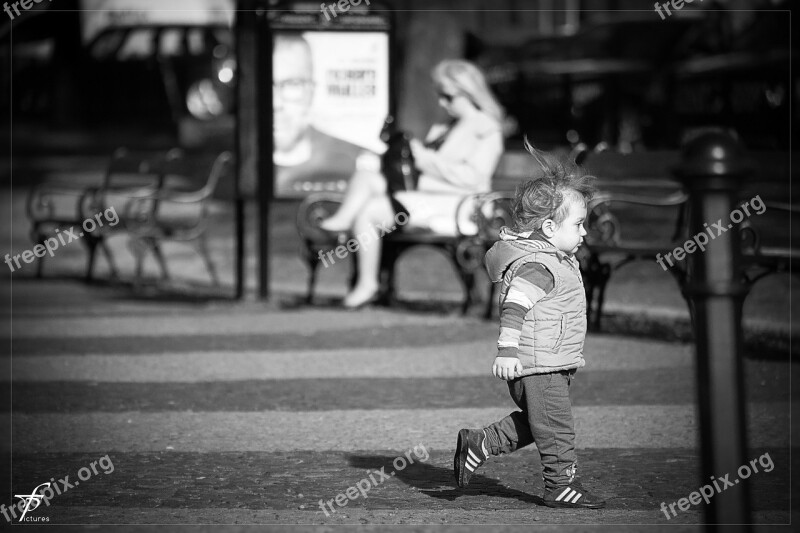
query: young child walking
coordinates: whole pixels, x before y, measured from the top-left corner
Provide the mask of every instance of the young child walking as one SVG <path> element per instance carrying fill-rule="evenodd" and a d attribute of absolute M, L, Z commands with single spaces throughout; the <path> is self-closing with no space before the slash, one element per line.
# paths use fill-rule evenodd
<path fill-rule="evenodd" d="M 576 370 L 584 366 L 583 347 L 586 331 L 586 298 L 578 263 L 574 255 L 587 233 L 583 226 L 587 213 L 587 203 L 594 191 L 592 177 L 584 175 L 576 164 L 549 161 L 526 141 L 526 147 L 542 167 L 544 176 L 520 186 L 516 192 L 513 209 L 514 230 L 503 228 L 499 240 L 487 253 L 485 263 L 492 282 L 502 282 L 500 296 L 500 330 L 497 355 L 492 368 L 493 375 L 506 381 L 512 398 L 520 410 L 482 429 L 461 429 L 458 435 L 454 460 L 454 471 L 459 487 L 466 487 L 473 473 L 492 455 L 507 454 L 535 442 L 539 450 L 545 486 L 544 504 L 551 507 L 582 508 L 603 508 L 606 502 L 582 488 L 576 477 L 577 467 L 574 424 L 569 393 L 570 384 Z"/>

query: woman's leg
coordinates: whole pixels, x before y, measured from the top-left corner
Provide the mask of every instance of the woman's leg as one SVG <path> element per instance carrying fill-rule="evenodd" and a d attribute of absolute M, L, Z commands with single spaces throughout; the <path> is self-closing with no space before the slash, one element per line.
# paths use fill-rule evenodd
<path fill-rule="evenodd" d="M 359 275 L 356 285 L 345 298 L 343 304 L 348 307 L 356 307 L 373 297 L 379 288 L 379 273 L 381 250 L 382 244 L 380 240 L 382 231 L 378 228 L 391 228 L 396 225 L 394 218 L 394 212 L 388 197 L 383 194 L 373 198 L 355 218 L 353 229 L 353 235 L 359 243 L 357 255 Z"/>
<path fill-rule="evenodd" d="M 384 177 L 379 173 L 367 171 L 358 171 L 353 175 L 344 198 L 343 202 L 334 215 L 319 224 L 322 229 L 329 231 L 346 231 L 351 229 L 356 218 L 370 200 L 376 197 L 386 195 L 386 183 Z"/>

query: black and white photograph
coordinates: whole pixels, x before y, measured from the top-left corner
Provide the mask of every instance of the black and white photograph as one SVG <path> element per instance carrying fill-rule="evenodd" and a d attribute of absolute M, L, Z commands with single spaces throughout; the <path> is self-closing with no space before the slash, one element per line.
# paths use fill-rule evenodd
<path fill-rule="evenodd" d="M 0 289 L 0 459 L 0 524 L 44 531 L 290 531 L 791 532 L 800 520 L 800 476 L 794 467 L 800 436 L 798 320 L 800 205 L 793 164 L 800 97 L 789 0 L 16 0 L 3 2 L 0 17 L 0 255 L 5 273 Z"/>

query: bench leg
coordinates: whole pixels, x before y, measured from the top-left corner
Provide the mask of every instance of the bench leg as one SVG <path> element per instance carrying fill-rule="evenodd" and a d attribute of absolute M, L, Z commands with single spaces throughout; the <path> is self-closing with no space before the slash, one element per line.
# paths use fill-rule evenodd
<path fill-rule="evenodd" d="M 94 279 L 94 266 L 96 261 L 98 248 L 103 253 L 109 266 L 110 275 L 114 278 L 118 278 L 119 274 L 111 251 L 106 242 L 104 236 L 87 236 L 85 241 L 88 255 L 87 267 L 85 277 L 85 279 L 88 283 Z"/>
<path fill-rule="evenodd" d="M 600 330 L 600 322 L 602 317 L 605 295 L 607 284 L 610 278 L 611 268 L 609 264 L 601 264 L 599 274 L 599 282 L 597 304 L 594 316 L 593 325 L 594 330 Z"/>
<path fill-rule="evenodd" d="M 213 284 L 218 287 L 220 284 L 216 268 L 212 260 L 205 234 L 199 238 L 198 245 L 198 249 L 212 280 Z"/>
<path fill-rule="evenodd" d="M 98 245 L 102 250 L 107 262 L 109 266 L 110 273 L 113 278 L 118 279 L 119 277 L 119 273 L 114 259 L 110 249 L 106 243 L 105 239 L 101 239 Z"/>
<path fill-rule="evenodd" d="M 589 259 L 587 267 L 581 271 L 584 277 L 584 281 L 586 301 L 587 323 L 592 327 L 594 314 L 593 301 L 596 284 L 596 278 L 597 258 L 592 254 Z"/>
<path fill-rule="evenodd" d="M 687 270 L 676 265 L 676 267 L 669 269 L 669 272 L 675 280 L 687 305 L 690 316 L 690 325 L 694 338 L 698 338 L 696 328 L 696 311 L 693 300 L 689 295 L 687 291 L 690 280 L 689 272 Z M 739 316 L 741 317 L 742 308 L 739 308 Z M 740 303 L 743 307 L 743 298 Z"/>
<path fill-rule="evenodd" d="M 347 284 L 348 291 L 352 291 L 357 284 L 360 271 L 358 264 L 358 252 L 351 254 L 350 269 L 350 273 L 348 279 L 348 286 Z M 379 277 L 380 279 L 380 272 Z"/>
<path fill-rule="evenodd" d="M 169 273 L 165 258 L 160 248 L 159 242 L 155 239 L 151 237 L 131 237 L 128 245 L 135 259 L 135 263 L 134 286 L 139 287 L 142 281 L 143 276 L 144 260 L 148 249 L 152 250 L 161 271 L 163 280 L 169 279 Z"/>
<path fill-rule="evenodd" d="M 402 253 L 403 249 L 399 244 L 385 241 L 382 248 L 379 271 L 379 286 L 380 302 L 384 305 L 389 306 L 393 304 L 396 298 L 395 283 L 395 265 L 397 260 Z"/>
<path fill-rule="evenodd" d="M 496 296 L 496 284 L 490 281 L 489 284 L 488 296 L 484 313 L 484 319 L 489 320 L 492 318 L 494 304 Z"/>
<path fill-rule="evenodd" d="M 132 236 L 128 242 L 128 246 L 134 256 L 135 263 L 134 280 L 134 287 L 137 288 L 141 285 L 143 272 L 143 265 L 146 252 L 147 244 L 142 238 Z"/>
<path fill-rule="evenodd" d="M 587 306 L 587 320 L 592 329 L 597 330 L 600 328 L 600 322 L 602 315 L 602 311 L 606 286 L 610 278 L 611 266 L 601 262 L 596 254 L 592 253 L 589 258 L 588 264 L 585 273 L 585 279 Z M 597 295 L 597 302 L 594 301 L 595 292 Z"/>
<path fill-rule="evenodd" d="M 44 262 L 46 255 L 38 259 L 37 266 L 36 275 L 37 279 L 41 279 L 43 276 L 43 270 Z M 36 232 L 37 237 L 34 241 L 38 244 L 44 245 L 46 237 L 43 234 Z"/>
<path fill-rule="evenodd" d="M 170 276 L 165 258 L 161 250 L 159 243 L 156 239 L 149 239 L 148 243 L 153 251 L 154 256 L 156 259 L 162 272 L 162 280 L 168 280 Z M 199 253 L 202 255 L 202 252 Z"/>
<path fill-rule="evenodd" d="M 36 271 L 36 278 L 38 279 L 42 279 L 43 275 L 44 257 L 40 258 L 39 259 Z"/>
<path fill-rule="evenodd" d="M 93 271 L 96 255 L 98 245 L 99 241 L 93 238 L 89 237 L 85 241 L 86 243 L 88 256 L 87 261 L 87 266 L 85 276 L 85 281 L 90 283 L 93 279 Z"/>
<path fill-rule="evenodd" d="M 475 284 L 475 276 L 473 272 L 465 271 L 460 272 L 460 273 L 465 289 L 465 297 L 462 303 L 461 314 L 466 316 L 474 300 Z"/>
<path fill-rule="evenodd" d="M 315 249 L 311 241 L 305 240 L 305 258 L 308 268 L 309 274 L 307 284 L 307 290 L 305 300 L 306 304 L 311 305 L 313 302 L 314 291 L 316 286 L 318 266 L 319 266 L 318 255 L 314 255 L 313 250 Z"/>

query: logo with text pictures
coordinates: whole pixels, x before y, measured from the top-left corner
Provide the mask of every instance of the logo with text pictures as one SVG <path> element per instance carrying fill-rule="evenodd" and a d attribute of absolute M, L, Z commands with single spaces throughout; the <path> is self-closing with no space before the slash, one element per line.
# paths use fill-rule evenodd
<path fill-rule="evenodd" d="M 14 497 L 21 499 L 16 506 L 21 514 L 19 522 L 49 522 L 49 517 L 41 517 L 25 516 L 30 512 L 36 510 L 40 505 L 45 496 L 39 492 L 43 487 L 46 489 L 50 487 L 51 483 L 45 482 L 36 487 L 31 494 L 15 494 Z M 5 504 L 1 508 L 3 513 L 7 518 Z M 16 516 L 14 512 L 14 505 L 10 510 L 13 516 Z"/>
<path fill-rule="evenodd" d="M 49 482 L 42 483 L 35 488 L 31 494 L 16 494 L 15 497 L 21 499 L 18 503 L 9 507 L 4 504 L 0 505 L 0 512 L 9 523 L 17 518 L 17 511 L 22 514 L 18 522 L 49 522 L 49 517 L 32 517 L 26 515 L 36 509 L 43 503 L 49 508 L 52 499 L 63 494 L 76 487 L 82 482 L 87 481 L 101 472 L 106 475 L 113 473 L 116 469 L 108 454 L 92 462 L 78 470 L 77 475 L 78 480 L 70 481 L 70 474 L 56 481 L 56 477 L 51 477 Z"/>

